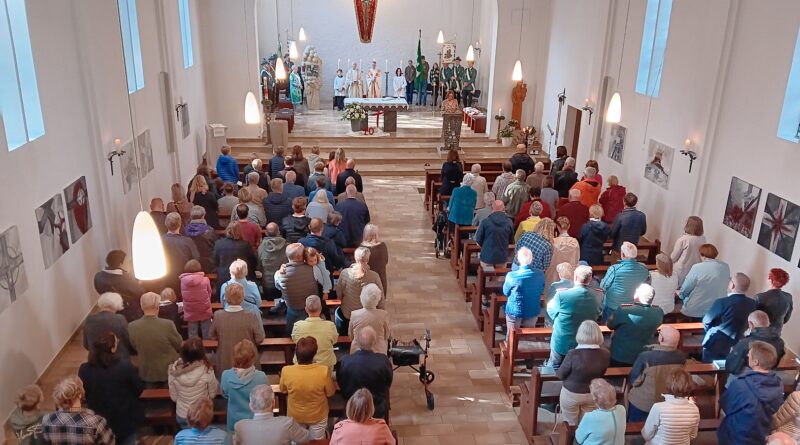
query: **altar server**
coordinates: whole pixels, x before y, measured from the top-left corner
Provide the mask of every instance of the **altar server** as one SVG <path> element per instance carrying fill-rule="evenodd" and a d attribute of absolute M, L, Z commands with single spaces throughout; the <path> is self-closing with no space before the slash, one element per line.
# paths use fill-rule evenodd
<path fill-rule="evenodd" d="M 343 75 L 343 71 L 341 69 L 337 69 L 337 75 L 334 80 L 334 99 L 335 105 L 341 112 L 344 108 L 344 100 L 346 95 L 347 89 L 347 84 L 346 80 Z"/>
<path fill-rule="evenodd" d="M 401 98 L 405 97 L 406 93 L 406 80 L 403 74 L 403 71 L 398 67 L 392 80 L 392 96 L 395 97 Z"/>

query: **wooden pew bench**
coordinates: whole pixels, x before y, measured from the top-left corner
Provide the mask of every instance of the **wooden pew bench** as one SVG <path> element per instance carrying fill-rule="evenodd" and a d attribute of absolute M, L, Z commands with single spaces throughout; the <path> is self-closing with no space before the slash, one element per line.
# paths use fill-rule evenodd
<path fill-rule="evenodd" d="M 561 422 L 557 427 L 555 437 L 551 435 L 551 442 L 560 445 L 573 445 L 575 442 L 575 434 L 578 426 L 571 426 L 565 422 Z M 712 432 L 717 430 L 721 422 L 721 419 L 701 419 L 698 426 L 698 431 L 703 432 Z M 636 422 L 632 423 L 627 423 L 625 434 L 629 436 L 634 435 L 640 435 L 644 426 L 644 422 Z"/>
<path fill-rule="evenodd" d="M 291 364 L 294 356 L 295 344 L 291 338 L 287 337 L 283 337 L 275 338 L 271 337 L 265 339 L 256 346 L 261 351 L 276 351 L 283 352 L 284 364 Z M 336 346 L 343 350 L 349 351 L 352 341 L 350 337 L 344 336 L 339 336 L 337 341 Z M 204 349 L 211 351 L 216 350 L 219 344 L 217 340 L 203 340 Z"/>

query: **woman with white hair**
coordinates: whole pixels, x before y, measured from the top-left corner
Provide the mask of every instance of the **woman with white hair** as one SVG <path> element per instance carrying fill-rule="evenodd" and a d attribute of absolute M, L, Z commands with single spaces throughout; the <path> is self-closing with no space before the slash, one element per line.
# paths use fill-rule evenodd
<path fill-rule="evenodd" d="M 373 328 L 377 336 L 373 352 L 383 354 L 387 353 L 388 345 L 387 341 L 390 333 L 388 312 L 382 309 L 377 308 L 383 299 L 383 295 L 380 288 L 374 284 L 367 284 L 362 289 L 360 297 L 362 308 L 352 312 L 348 331 L 348 336 L 353 339 L 351 346 L 351 354 L 359 350 L 360 348 L 355 334 L 364 327 L 369 326 Z"/>
<path fill-rule="evenodd" d="M 484 208 L 493 201 L 486 201 L 484 198 L 485 194 L 489 191 L 486 178 L 480 175 L 481 171 L 481 164 L 476 163 L 471 166 L 471 173 L 473 177 L 471 187 L 477 194 L 477 200 L 475 206 L 476 210 Z"/>
<path fill-rule="evenodd" d="M 486 206 L 480 209 L 476 210 L 473 219 L 472 225 L 477 226 L 493 212 L 491 204 L 496 200 L 496 195 L 490 191 L 483 194 L 483 199 L 486 204 Z"/>
<path fill-rule="evenodd" d="M 595 403 L 590 392 L 590 383 L 594 379 L 603 377 L 610 362 L 610 352 L 602 346 L 604 340 L 603 335 L 597 323 L 592 320 L 584 320 L 578 328 L 576 336 L 577 346 L 568 352 L 557 371 L 557 376 L 562 382 L 562 388 L 559 399 L 564 420 L 571 425 L 577 425 L 585 413 L 592 411 L 596 408 Z"/>
<path fill-rule="evenodd" d="M 545 272 L 546 278 L 546 288 L 549 288 L 551 283 L 558 280 L 559 276 L 555 266 L 561 263 L 566 262 L 576 267 L 580 258 L 580 247 L 577 239 L 569 235 L 570 222 L 568 218 L 561 216 L 556 219 L 556 228 L 558 235 L 553 240 L 553 253 L 550 266 Z"/>
<path fill-rule="evenodd" d="M 315 193 L 313 198 L 306 208 L 306 216 L 309 218 L 318 218 L 323 221 L 327 221 L 329 215 L 333 213 L 334 209 L 328 198 L 327 193 Z"/>
<path fill-rule="evenodd" d="M 218 211 L 219 207 L 216 193 L 210 191 L 208 184 L 203 176 L 197 175 L 191 182 L 189 190 L 189 199 L 192 204 L 199 206 L 205 209 L 205 219 L 207 224 L 216 229 L 221 228 L 218 216 Z"/>
<path fill-rule="evenodd" d="M 626 419 L 626 409 L 621 405 L 616 404 L 617 400 L 616 390 L 612 385 L 603 379 L 597 378 L 590 382 L 590 394 L 598 409 L 585 414 L 576 430 L 575 437 L 577 443 L 585 445 L 624 445 L 625 441 Z"/>
<path fill-rule="evenodd" d="M 242 309 L 261 316 L 260 308 L 262 300 L 257 284 L 251 281 L 247 280 L 248 270 L 248 266 L 246 262 L 240 259 L 237 259 L 231 263 L 229 269 L 231 277 L 229 281 L 223 283 L 221 287 L 220 301 L 225 309 L 229 306 L 226 300 L 226 289 L 230 284 L 235 283 L 241 285 L 244 290 L 244 300 L 241 304 Z"/>
<path fill-rule="evenodd" d="M 388 293 L 387 270 L 387 265 L 389 261 L 389 257 L 387 245 L 379 240 L 379 229 L 377 225 L 369 223 L 365 226 L 363 234 L 363 240 L 361 246 L 370 250 L 369 263 L 370 269 L 374 271 L 379 275 L 384 293 Z"/>
<path fill-rule="evenodd" d="M 352 312 L 362 308 L 360 298 L 363 287 L 371 283 L 376 285 L 383 291 L 380 276 L 369 267 L 370 251 L 367 247 L 359 247 L 355 250 L 354 257 L 355 261 L 351 266 L 342 270 L 339 279 L 336 283 L 336 295 L 341 299 L 341 305 L 336 311 L 336 323 L 337 329 L 340 335 L 347 335 Z M 383 307 L 382 300 L 378 307 Z"/>
<path fill-rule="evenodd" d="M 573 157 L 568 157 L 565 162 L 563 169 L 555 174 L 554 181 L 554 188 L 559 192 L 559 197 L 564 198 L 568 198 L 568 193 L 574 184 L 578 182 L 578 177 L 575 168 L 576 162 Z"/>
<path fill-rule="evenodd" d="M 468 226 L 472 222 L 477 199 L 477 192 L 471 188 L 475 176 L 468 172 L 463 178 L 460 186 L 453 189 L 448 206 L 449 212 L 448 219 L 451 224 L 451 228 L 455 224 Z"/>
<path fill-rule="evenodd" d="M 129 359 L 131 348 L 128 332 L 128 323 L 123 315 L 116 313 L 123 309 L 123 300 L 119 293 L 112 292 L 107 292 L 100 295 L 97 304 L 99 312 L 90 315 L 85 319 L 84 328 L 83 345 L 88 351 L 99 335 L 109 331 L 115 334 L 119 340 L 119 344 L 117 350 L 117 354 L 121 359 Z"/>

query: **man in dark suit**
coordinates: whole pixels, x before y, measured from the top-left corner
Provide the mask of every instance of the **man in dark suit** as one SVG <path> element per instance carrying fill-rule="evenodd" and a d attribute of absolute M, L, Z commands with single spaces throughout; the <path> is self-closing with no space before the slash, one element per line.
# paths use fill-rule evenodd
<path fill-rule="evenodd" d="M 353 159 L 349 159 L 346 164 L 346 169 L 337 175 L 336 190 L 335 194 L 338 195 L 346 191 L 346 181 L 348 177 L 353 177 L 355 181 L 355 185 L 358 192 L 363 192 L 363 186 L 362 179 L 360 175 L 355 169 L 355 162 Z"/>
<path fill-rule="evenodd" d="M 736 273 L 731 279 L 729 287 L 729 293 L 727 297 L 716 300 L 703 318 L 705 333 L 702 344 L 703 348 L 702 356 L 704 362 L 712 362 L 713 360 L 724 359 L 736 343 L 743 338 L 748 325 L 748 316 L 756 310 L 756 300 L 745 295 L 750 285 L 750 280 L 748 276 L 742 273 Z"/>
<path fill-rule="evenodd" d="M 307 248 L 310 247 L 315 248 L 318 252 L 324 256 L 327 270 L 331 273 L 336 270 L 341 269 L 344 265 L 344 258 L 342 250 L 337 246 L 333 240 L 324 237 L 323 233 L 325 225 L 321 219 L 317 218 L 312 218 L 309 224 L 309 234 L 297 241 Z"/>
<path fill-rule="evenodd" d="M 376 333 L 372 327 L 368 326 L 357 331 L 356 338 L 360 349 L 356 352 L 343 358 L 336 373 L 337 381 L 345 400 L 349 399 L 356 391 L 362 388 L 367 388 L 373 395 L 375 407 L 374 418 L 388 418 L 388 392 L 392 383 L 393 375 L 392 366 L 388 356 L 373 351 L 376 340 Z"/>
<path fill-rule="evenodd" d="M 367 205 L 356 199 L 357 190 L 355 185 L 350 184 L 346 189 L 346 193 L 347 199 L 338 203 L 334 209 L 342 215 L 342 220 L 339 226 L 345 236 L 348 246 L 357 246 L 362 240 L 364 227 L 370 222 L 370 215 Z"/>

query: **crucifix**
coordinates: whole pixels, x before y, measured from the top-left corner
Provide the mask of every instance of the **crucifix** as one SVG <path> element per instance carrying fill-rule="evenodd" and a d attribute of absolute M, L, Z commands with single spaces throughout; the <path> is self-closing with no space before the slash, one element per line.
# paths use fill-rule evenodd
<path fill-rule="evenodd" d="M 558 141 L 560 126 L 560 122 L 562 110 L 566 99 L 565 88 L 561 93 L 559 93 L 557 98 L 559 105 L 558 107 L 557 120 L 555 132 L 555 140 L 557 146 Z"/>

